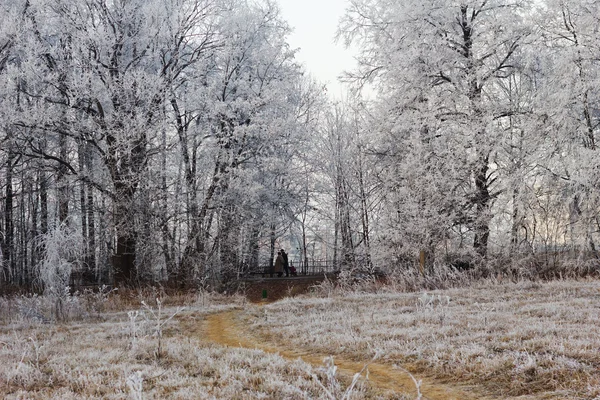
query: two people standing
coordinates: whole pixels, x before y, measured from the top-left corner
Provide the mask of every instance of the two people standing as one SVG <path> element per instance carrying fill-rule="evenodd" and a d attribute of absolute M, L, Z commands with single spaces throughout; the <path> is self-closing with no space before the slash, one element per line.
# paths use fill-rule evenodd
<path fill-rule="evenodd" d="M 278 277 L 282 277 L 284 270 L 287 278 L 288 276 L 289 278 L 289 267 L 288 256 L 284 249 L 282 249 L 278 251 L 277 256 L 274 267 L 274 272 L 276 272 Z"/>

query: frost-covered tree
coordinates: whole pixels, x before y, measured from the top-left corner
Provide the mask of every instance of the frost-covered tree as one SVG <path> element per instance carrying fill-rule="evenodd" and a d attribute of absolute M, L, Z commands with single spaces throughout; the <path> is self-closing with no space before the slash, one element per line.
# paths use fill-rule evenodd
<path fill-rule="evenodd" d="M 11 117 L 21 101 L 17 91 L 20 83 L 18 76 L 18 71 L 22 56 L 19 50 L 19 44 L 24 38 L 31 26 L 27 18 L 31 8 L 28 1 L 7 1 L 0 9 L 0 17 L 4 21 L 0 29 L 0 163 L 2 174 L 1 196 L 0 243 L 0 283 L 6 284 L 19 282 L 19 276 L 26 277 L 27 273 L 20 274 L 17 268 L 19 256 L 17 252 L 18 230 L 15 229 L 16 222 L 15 205 L 18 201 L 18 190 L 15 191 L 15 176 L 19 171 L 18 165 L 19 159 L 15 146 L 16 129 L 11 124 Z"/>
<path fill-rule="evenodd" d="M 213 273 L 239 273 L 239 266 L 258 263 L 256 251 L 259 238 L 270 234 L 267 228 L 273 225 L 273 208 L 286 208 L 286 164 L 292 156 L 290 152 L 299 134 L 299 122 L 296 117 L 298 83 L 301 78 L 301 71 L 294 61 L 294 54 L 285 41 L 290 28 L 280 19 L 278 7 L 269 2 L 252 4 L 241 1 L 227 2 L 227 7 L 218 23 L 218 39 L 221 44 L 197 71 L 196 80 L 188 82 L 174 93 L 171 103 L 176 121 L 185 177 L 187 210 L 190 216 L 184 243 L 180 274 L 192 280 Z M 275 229 L 286 223 L 281 220 Z"/>
<path fill-rule="evenodd" d="M 12 146 L 3 146 L 7 182 L 12 181 L 16 164 L 23 173 L 19 187 L 36 184 L 29 192 L 32 207 L 28 208 L 24 188 L 20 203 L 23 225 L 18 228 L 22 244 L 34 239 L 24 223 L 32 224 L 34 235 L 48 231 L 50 225 L 68 225 L 81 231 L 82 251 L 79 276 L 89 283 L 111 278 L 117 285 L 131 285 L 143 279 L 178 279 L 201 278 L 209 265 L 211 272 L 236 271 L 249 248 L 254 248 L 264 232 L 256 232 L 255 226 L 266 226 L 264 198 L 272 198 L 271 203 L 289 211 L 291 199 L 285 164 L 293 155 L 293 146 L 303 132 L 296 112 L 301 106 L 297 95 L 302 72 L 285 40 L 289 31 L 274 3 L 219 0 L 126 1 L 85 0 L 44 0 L 12 3 L 2 11 L 23 22 L 3 25 L 0 56 L 3 87 L 4 143 Z M 13 184 L 5 185 L 2 248 L 6 275 L 14 271 L 13 233 Z M 35 172 L 25 172 L 24 165 L 35 166 Z M 107 263 L 111 263 L 110 274 L 105 273 Z M 275 225 L 286 225 L 281 219 Z"/>
<path fill-rule="evenodd" d="M 373 153 L 373 138 L 368 130 L 375 124 L 361 98 L 350 98 L 342 102 L 332 104 L 329 111 L 324 114 L 318 147 L 319 151 L 315 163 L 319 168 L 315 175 L 320 177 L 321 192 L 317 197 L 321 204 L 317 205 L 320 215 L 332 229 L 333 234 L 328 245 L 333 247 L 333 259 L 337 266 L 346 269 L 360 268 L 364 270 L 372 267 L 371 259 L 372 255 L 371 242 L 372 222 L 376 216 L 375 209 L 381 194 L 379 190 L 381 186 L 376 178 L 377 162 Z"/>
<path fill-rule="evenodd" d="M 530 2 L 493 0 L 451 2 L 440 0 L 425 2 L 353 1 L 340 27 L 342 37 L 361 46 L 359 71 L 353 74 L 356 79 L 370 82 L 378 89 L 381 141 L 379 154 L 389 173 L 383 180 L 387 185 L 391 240 L 396 248 L 407 244 L 418 248 L 412 249 L 413 255 L 420 248 L 432 253 L 449 239 L 454 247 L 471 249 L 478 258 L 483 259 L 488 255 L 493 204 L 499 193 L 497 162 L 500 144 L 505 136 L 504 120 L 514 113 L 503 97 L 498 95 L 498 85 L 513 74 L 518 66 L 517 51 L 528 36 L 529 30 L 523 20 Z"/>
<path fill-rule="evenodd" d="M 551 159 L 545 164 L 549 173 L 556 183 L 556 192 L 547 200 L 554 203 L 553 223 L 560 226 L 560 238 L 552 241 L 570 245 L 584 253 L 596 250 L 598 222 L 597 218 L 599 197 L 597 196 L 599 175 L 596 169 L 600 161 L 597 149 L 597 144 L 600 121 L 600 35 L 598 28 L 600 21 L 600 5 L 594 1 L 560 1 L 548 0 L 541 6 L 537 21 L 541 35 L 542 53 L 539 58 L 543 65 L 543 73 L 540 80 L 538 97 L 540 111 L 547 120 L 549 137 L 554 148 Z"/>

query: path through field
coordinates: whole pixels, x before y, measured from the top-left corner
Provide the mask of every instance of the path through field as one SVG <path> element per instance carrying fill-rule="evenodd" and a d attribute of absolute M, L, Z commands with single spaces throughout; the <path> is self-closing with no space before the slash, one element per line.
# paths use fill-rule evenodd
<path fill-rule="evenodd" d="M 239 323 L 238 315 L 239 310 L 209 315 L 205 320 L 204 333 L 204 338 L 209 341 L 223 346 L 257 349 L 270 353 L 277 353 L 285 358 L 293 360 L 300 358 L 304 361 L 318 367 L 324 366 L 323 361 L 328 355 L 324 354 L 307 353 L 301 349 L 288 349 L 262 339 L 252 334 L 248 328 Z M 371 385 L 375 387 L 376 391 L 388 397 L 394 394 L 407 394 L 417 398 L 417 389 L 412 379 L 407 373 L 388 365 L 374 362 L 368 364 L 368 378 Z M 459 387 L 437 382 L 429 378 L 415 377 L 422 380 L 421 390 L 423 399 L 432 400 L 455 400 L 487 399 L 480 394 L 476 394 Z M 360 372 L 368 361 L 358 362 L 343 359 L 338 357 L 333 360 L 340 373 L 351 378 L 355 373 Z"/>

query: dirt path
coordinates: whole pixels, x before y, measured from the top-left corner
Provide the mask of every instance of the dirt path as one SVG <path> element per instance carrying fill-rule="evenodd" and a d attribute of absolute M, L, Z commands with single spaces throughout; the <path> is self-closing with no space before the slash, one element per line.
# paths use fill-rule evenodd
<path fill-rule="evenodd" d="M 323 361 L 327 354 L 320 354 L 310 353 L 300 350 L 293 350 L 282 348 L 272 343 L 261 341 L 248 330 L 241 326 L 236 316 L 240 311 L 230 311 L 225 313 L 213 314 L 206 318 L 204 328 L 205 338 L 211 342 L 225 346 L 258 349 L 271 353 L 277 353 L 285 358 L 294 360 L 300 357 L 304 361 L 315 366 L 324 366 Z M 388 365 L 374 362 L 368 365 L 368 377 L 371 384 L 382 394 L 400 393 L 412 395 L 417 398 L 417 389 L 411 377 L 406 373 Z M 416 377 L 422 379 L 421 392 L 423 396 L 422 399 L 433 400 L 461 400 L 490 399 L 479 394 L 475 394 L 464 389 L 439 383 L 427 378 Z M 349 377 L 362 370 L 365 363 L 346 360 L 338 357 L 334 359 L 340 373 Z"/>

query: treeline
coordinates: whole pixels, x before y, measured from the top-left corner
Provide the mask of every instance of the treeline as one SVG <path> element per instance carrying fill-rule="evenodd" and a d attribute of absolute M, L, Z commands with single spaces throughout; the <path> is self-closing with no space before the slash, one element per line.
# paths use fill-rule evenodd
<path fill-rule="evenodd" d="M 297 212 L 299 187 L 292 173 L 298 151 L 303 147 L 311 121 L 305 117 L 321 92 L 303 73 L 285 39 L 290 30 L 273 3 L 226 0 L 80 0 L 10 1 L 1 7 L 3 24 L 0 39 L 2 198 L 1 244 L 2 258 L 1 284 L 37 288 L 104 283 L 129 286 L 159 281 L 179 286 L 194 286 L 207 279 L 221 279 L 259 262 L 259 244 L 274 242 Z"/>
<path fill-rule="evenodd" d="M 440 267 L 467 268 L 490 274 L 548 277 L 597 271 L 599 160 L 596 140 L 600 119 L 600 5 L 593 1 L 466 0 L 461 2 L 360 0 L 351 2 L 339 26 L 338 40 L 357 45 L 359 67 L 345 76 L 350 88 L 346 100 L 334 102 L 327 98 L 323 88 L 306 76 L 286 41 L 289 30 L 274 3 L 237 0 L 29 0 L 8 2 L 0 11 L 5 22 L 0 29 L 0 127 L 2 284 L 37 289 L 104 283 L 130 286 L 154 282 L 191 286 L 228 281 L 250 269 L 273 260 L 274 250 L 283 245 L 303 262 L 319 257 L 332 259 L 342 269 L 403 271 L 423 266 L 424 275 Z"/>
<path fill-rule="evenodd" d="M 352 148 L 355 162 L 361 153 L 369 167 L 353 177 L 355 184 L 340 184 L 359 188 L 351 205 L 368 203 L 379 245 L 373 252 L 379 265 L 415 264 L 420 253 L 429 271 L 439 265 L 477 269 L 485 274 L 507 274 L 531 277 L 546 277 L 597 272 L 599 266 L 597 248 L 600 230 L 598 189 L 600 160 L 597 141 L 600 119 L 600 5 L 597 1 L 533 0 L 408 1 L 397 2 L 360 0 L 351 2 L 338 32 L 341 39 L 359 46 L 359 68 L 346 77 L 358 85 L 369 86 L 377 97 L 360 111 L 357 132 L 362 132 Z M 359 207 L 350 225 L 359 226 L 366 217 Z M 367 176 L 376 195 L 359 185 Z"/>

